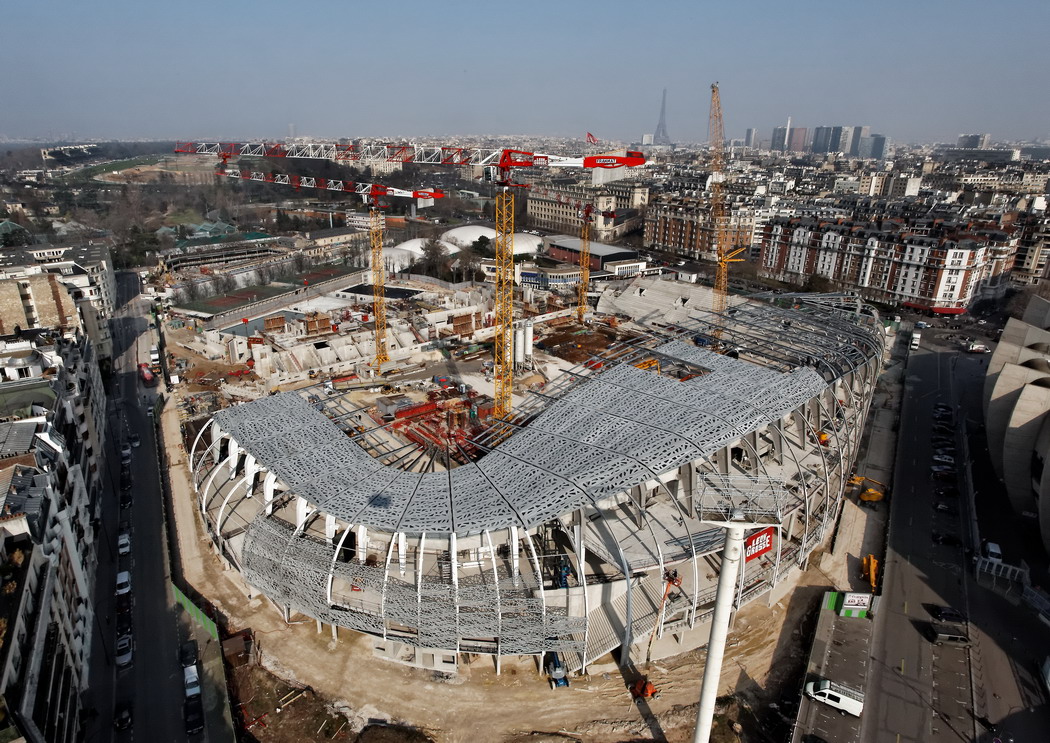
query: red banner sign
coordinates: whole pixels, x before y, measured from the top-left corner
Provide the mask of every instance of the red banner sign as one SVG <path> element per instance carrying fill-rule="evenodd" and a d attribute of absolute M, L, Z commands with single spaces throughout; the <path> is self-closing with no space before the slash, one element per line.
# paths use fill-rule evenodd
<path fill-rule="evenodd" d="M 774 527 L 770 526 L 755 533 L 745 539 L 745 561 L 750 561 L 763 555 L 770 551 L 773 547 Z"/>

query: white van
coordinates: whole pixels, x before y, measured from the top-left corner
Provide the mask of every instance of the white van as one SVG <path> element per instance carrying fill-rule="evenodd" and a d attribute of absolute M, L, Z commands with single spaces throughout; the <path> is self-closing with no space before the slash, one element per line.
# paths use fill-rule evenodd
<path fill-rule="evenodd" d="M 1003 556 L 1000 548 L 997 543 L 988 542 L 984 546 L 984 554 L 987 559 L 996 562 L 1003 562 Z"/>
<path fill-rule="evenodd" d="M 864 704 L 864 695 L 861 691 L 844 686 L 828 680 L 822 680 L 806 683 L 805 688 L 805 694 L 809 697 L 841 711 L 857 717 L 861 716 Z"/>

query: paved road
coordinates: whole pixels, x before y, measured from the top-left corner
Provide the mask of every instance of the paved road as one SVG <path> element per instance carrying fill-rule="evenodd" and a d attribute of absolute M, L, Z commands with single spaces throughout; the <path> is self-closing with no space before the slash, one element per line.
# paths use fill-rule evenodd
<path fill-rule="evenodd" d="M 182 717 L 183 685 L 177 655 L 178 637 L 176 609 L 168 585 L 168 563 L 163 528 L 156 439 L 151 418 L 147 416 L 146 404 L 151 404 L 156 390 L 144 390 L 136 376 L 137 364 L 149 358 L 150 347 L 155 343 L 155 333 L 149 329 L 146 303 L 138 297 L 138 277 L 132 274 L 118 274 L 118 295 L 124 304 L 114 319 L 114 378 L 112 394 L 115 409 L 111 421 L 114 451 L 134 433 L 140 437 L 141 445 L 133 450 L 131 469 L 134 484 L 132 506 L 119 512 L 120 528 L 131 533 L 132 552 L 120 568 L 131 570 L 134 599 L 132 613 L 135 644 L 133 665 L 116 671 L 116 701 L 128 700 L 132 703 L 133 723 L 131 730 L 114 733 L 116 741 L 177 741 L 186 739 Z M 115 480 L 119 471 L 119 454 L 110 457 Z M 106 641 L 111 645 L 114 640 L 112 628 L 107 624 L 110 634 Z M 115 543 L 118 534 L 113 529 L 108 536 Z"/>
<path fill-rule="evenodd" d="M 943 484 L 930 479 L 934 407 L 939 401 L 956 407 L 961 394 L 969 417 L 980 416 L 980 408 L 971 395 L 983 370 L 983 356 L 961 356 L 947 346 L 931 345 L 924 337 L 924 347 L 910 357 L 902 409 L 882 610 L 877 617 L 872 670 L 869 680 L 862 741 L 991 741 L 991 733 L 973 717 L 975 694 L 984 688 L 995 703 L 1016 700 L 1015 720 L 1008 720 L 1010 708 L 978 705 L 978 715 L 1010 732 L 1023 730 L 1037 733 L 1017 740 L 1045 740 L 1050 726 L 1050 709 L 1018 714 L 1021 709 L 1043 701 L 1033 693 L 1031 681 L 1017 671 L 1032 659 L 1018 644 L 1004 644 L 1002 637 L 1014 637 L 1027 626 L 1022 614 L 997 595 L 976 585 L 965 549 L 933 543 L 932 533 L 952 534 L 968 542 L 970 507 L 966 498 L 936 498 L 933 490 Z M 921 633 L 931 620 L 930 607 L 949 604 L 969 615 L 972 648 L 932 645 Z M 950 512 L 934 511 L 936 502 L 946 503 Z"/>

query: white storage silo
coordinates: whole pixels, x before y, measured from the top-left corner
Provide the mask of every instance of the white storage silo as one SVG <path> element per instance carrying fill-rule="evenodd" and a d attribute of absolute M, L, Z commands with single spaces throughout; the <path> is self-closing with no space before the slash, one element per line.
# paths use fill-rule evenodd
<path fill-rule="evenodd" d="M 520 327 L 516 327 L 514 330 L 513 341 L 513 358 L 515 364 L 522 364 L 524 361 L 524 337 L 525 333 L 524 329 Z"/>
<path fill-rule="evenodd" d="M 526 322 L 524 330 L 524 355 L 526 359 L 531 359 L 533 355 L 534 331 L 533 326 L 533 322 L 530 320 Z"/>

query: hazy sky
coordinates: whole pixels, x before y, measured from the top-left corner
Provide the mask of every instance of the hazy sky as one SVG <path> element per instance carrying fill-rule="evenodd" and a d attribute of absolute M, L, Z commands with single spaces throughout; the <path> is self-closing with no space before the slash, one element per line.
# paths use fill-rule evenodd
<path fill-rule="evenodd" d="M 953 141 L 960 132 L 990 132 L 995 140 L 1050 136 L 1050 84 L 1045 65 L 1050 21 L 1050 0 L 882 0 L 862 3 L 839 0 L 636 1 L 376 0 L 181 0 L 172 3 L 147 0 L 6 0 L 0 7 L 5 64 L 0 135 L 239 140 L 286 137 L 293 122 L 297 133 L 318 138 L 493 133 L 585 136 L 634 141 L 656 128 L 662 87 L 668 88 L 668 131 L 675 141 L 703 141 L 707 138 L 710 83 L 719 80 L 727 137 L 742 137 L 746 127 L 757 127 L 763 139 L 790 115 L 795 126 L 866 124 L 898 141 Z"/>

